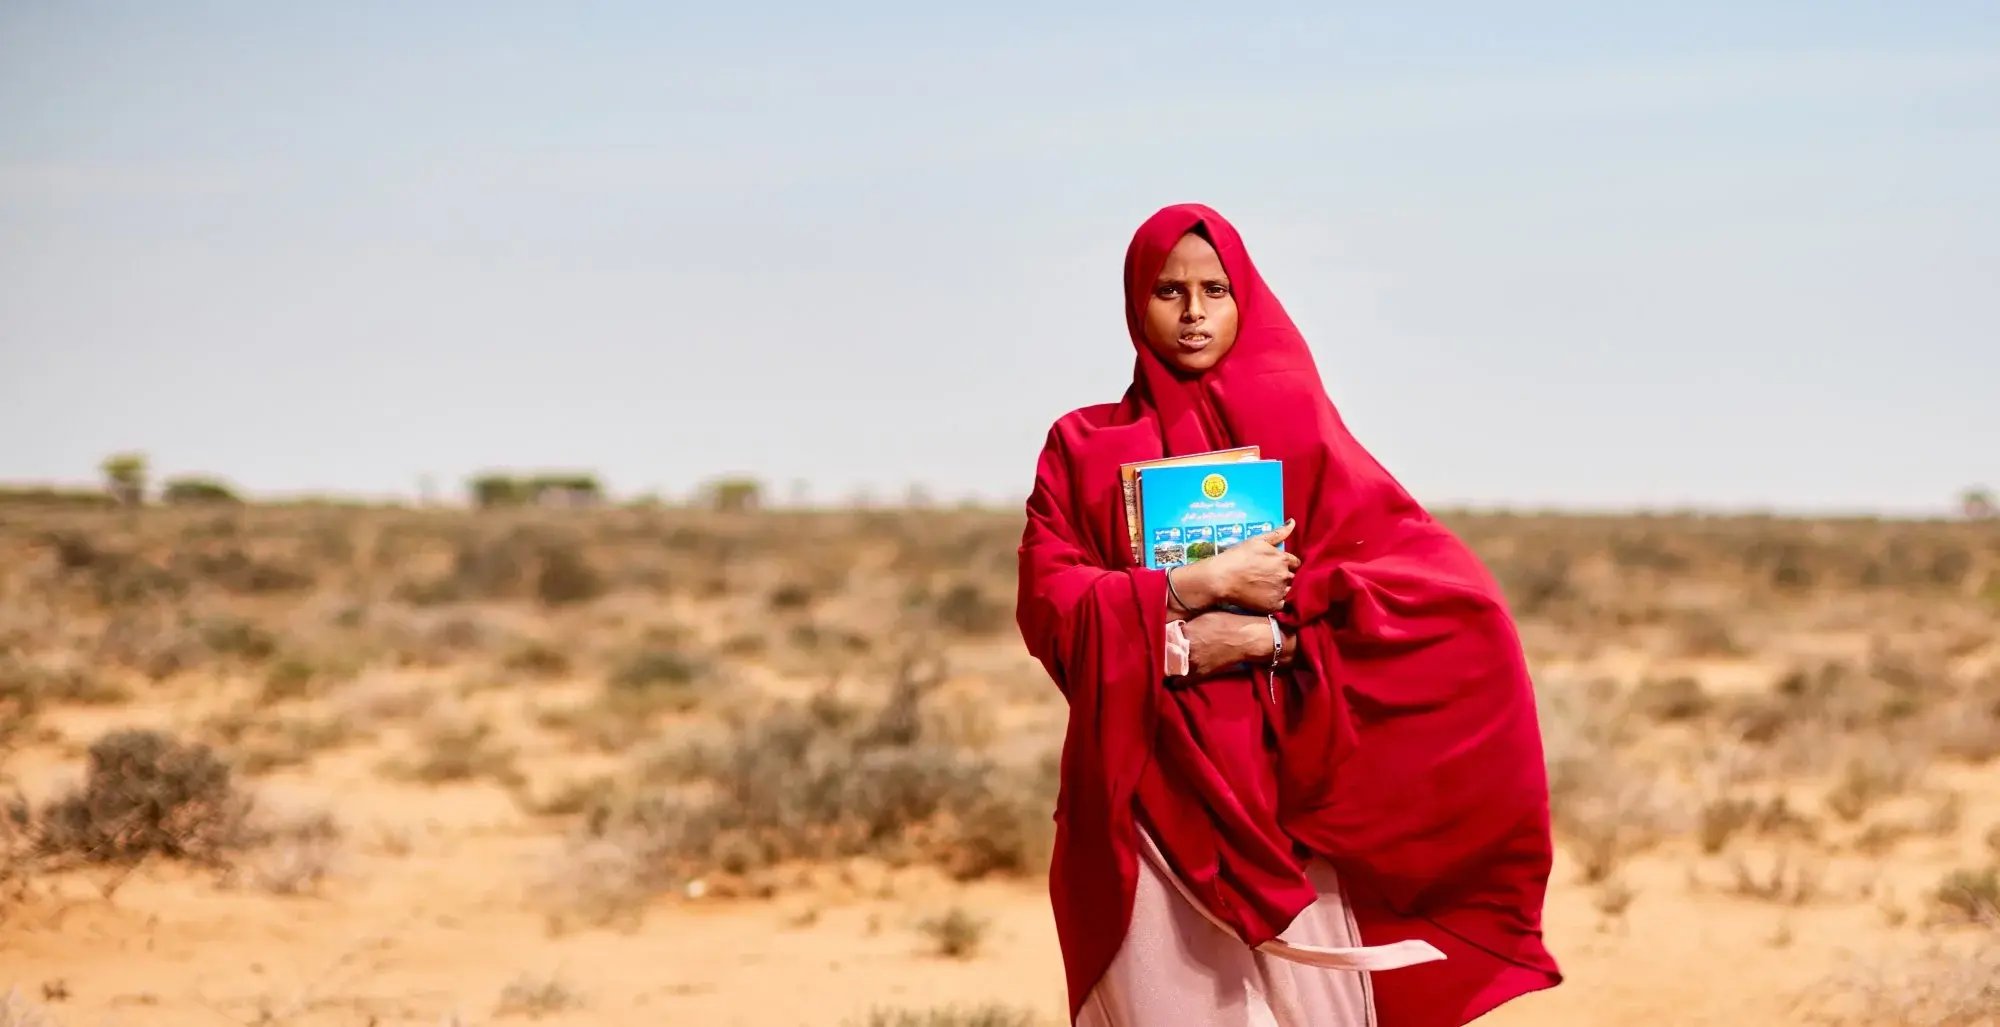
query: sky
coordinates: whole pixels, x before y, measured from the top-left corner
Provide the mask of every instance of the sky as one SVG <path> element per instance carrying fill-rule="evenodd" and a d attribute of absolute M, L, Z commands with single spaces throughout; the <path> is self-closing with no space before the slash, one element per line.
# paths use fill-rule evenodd
<path fill-rule="evenodd" d="M 1074 4 L 149 4 L 0 2 L 0 481 L 91 482 L 106 453 L 143 450 L 157 475 L 216 474 L 252 493 L 411 496 L 490 468 L 593 470 L 618 494 L 684 495 L 716 474 L 748 474 L 826 502 L 859 495 L 1019 502 L 1050 423 L 1070 408 L 1117 399 L 1131 375 L 1118 272 L 1129 233 L 1159 205 L 1204 201 L 1230 217 L 1313 347 L 1331 395 L 1358 437 L 1426 504 L 1526 508 L 1944 512 L 1965 486 L 2000 485 L 2000 13 L 1993 3 L 1319 4 L 1238 8 L 1161 2 L 1102 12 Z"/>

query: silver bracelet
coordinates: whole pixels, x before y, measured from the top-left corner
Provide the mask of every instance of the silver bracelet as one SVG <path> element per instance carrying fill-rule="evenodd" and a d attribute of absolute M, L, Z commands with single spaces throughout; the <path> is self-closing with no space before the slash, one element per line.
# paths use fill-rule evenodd
<path fill-rule="evenodd" d="M 1166 586 L 1170 598 L 1174 604 L 1184 611 L 1191 614 L 1196 612 L 1184 602 L 1178 594 L 1172 579 L 1172 572 L 1174 568 L 1169 568 L 1165 573 Z"/>
<path fill-rule="evenodd" d="M 1268 617 L 1272 635 L 1273 651 L 1270 668 L 1274 672 L 1280 669 L 1280 663 L 1283 652 L 1283 637 L 1282 630 L 1274 615 Z"/>

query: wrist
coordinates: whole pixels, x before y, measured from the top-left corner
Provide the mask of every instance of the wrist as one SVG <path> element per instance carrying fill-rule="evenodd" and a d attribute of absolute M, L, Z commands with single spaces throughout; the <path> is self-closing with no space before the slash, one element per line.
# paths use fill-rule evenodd
<path fill-rule="evenodd" d="M 1260 616 L 1244 616 L 1239 617 L 1239 627 L 1237 633 L 1237 649 L 1244 661 L 1269 661 L 1273 652 L 1272 638 L 1267 618 Z"/>
<path fill-rule="evenodd" d="M 1219 605 L 1221 597 L 1218 593 L 1213 573 L 1204 562 L 1182 565 L 1172 571 L 1172 579 L 1175 590 L 1190 614 L 1201 612 Z"/>

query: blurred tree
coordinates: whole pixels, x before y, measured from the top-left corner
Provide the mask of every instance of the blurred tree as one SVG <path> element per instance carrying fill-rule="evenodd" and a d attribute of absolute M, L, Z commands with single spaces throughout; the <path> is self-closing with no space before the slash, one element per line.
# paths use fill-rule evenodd
<path fill-rule="evenodd" d="M 474 477 L 469 483 L 474 503 L 479 509 L 532 504 L 546 506 L 577 508 L 599 505 L 604 495 L 602 485 L 595 475 L 582 472 L 545 473 L 528 476 L 491 472 Z"/>
<path fill-rule="evenodd" d="M 525 481 L 524 489 L 537 505 L 575 508 L 596 506 L 603 500 L 603 489 L 596 476 L 585 473 L 540 474 Z"/>
<path fill-rule="evenodd" d="M 702 491 L 707 503 L 716 510 L 727 512 L 744 512 L 756 509 L 761 505 L 762 487 L 757 480 L 746 477 L 726 477 L 709 481 Z"/>
<path fill-rule="evenodd" d="M 1989 488 L 1977 486 L 1965 490 L 1961 495 L 1961 507 L 1965 517 L 1972 520 L 1985 520 L 2000 516 L 2000 502 L 1996 502 L 1994 494 Z"/>
<path fill-rule="evenodd" d="M 134 452 L 112 454 L 103 461 L 101 468 L 106 480 L 106 490 L 120 505 L 137 506 L 144 502 L 146 489 L 147 461 L 143 454 Z"/>
<path fill-rule="evenodd" d="M 161 499 L 166 504 L 177 504 L 242 503 L 241 498 L 229 485 L 218 479 L 195 476 L 183 476 L 167 479 L 163 484 Z"/>
<path fill-rule="evenodd" d="M 487 473 L 475 477 L 468 483 L 475 506 L 483 509 L 519 505 L 529 498 L 522 482 L 511 474 Z"/>

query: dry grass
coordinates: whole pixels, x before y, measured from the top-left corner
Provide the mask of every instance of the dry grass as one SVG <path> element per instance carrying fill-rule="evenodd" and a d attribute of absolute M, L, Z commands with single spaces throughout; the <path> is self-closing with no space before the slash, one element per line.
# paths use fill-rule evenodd
<path fill-rule="evenodd" d="M 981 1006 L 946 1006 L 927 1009 L 875 1009 L 863 1018 L 851 1023 L 856 1027 L 1033 1027 L 1040 1022 L 1031 1011 L 1009 1006 L 993 1004 Z"/>
<path fill-rule="evenodd" d="M 503 990 L 495 1006 L 493 1015 L 498 1019 L 519 1018 L 536 1019 L 586 1007 L 587 1003 L 583 995 L 555 974 L 533 974 L 523 973 L 510 982 Z"/>
<path fill-rule="evenodd" d="M 1834 1025 L 1908 1024 L 1929 1027 L 1992 1027 L 2000 1022 L 2000 927 L 1989 927 L 1983 936 L 1961 945 L 1928 944 L 1917 950 L 1858 958 L 1798 998 L 1799 1009 L 1811 1022 Z"/>
<path fill-rule="evenodd" d="M 952 959 L 969 959 L 977 954 L 990 926 L 988 921 L 972 914 L 960 907 L 954 906 L 943 913 L 923 920 L 918 925 L 918 929 L 926 938 L 933 954 Z"/>
<path fill-rule="evenodd" d="M 264 778 L 405 796 L 447 822 L 458 805 L 548 847 L 546 864 L 499 883 L 547 910 L 551 924 L 636 924 L 665 904 L 770 895 L 796 885 L 801 867 L 830 860 L 974 877 L 1035 877 L 1048 855 L 1063 700 L 1022 652 L 1010 618 L 1018 516 L 980 511 L 845 511 L 720 515 L 672 508 L 463 512 L 316 507 L 147 510 L 0 506 L 0 790 L 13 767 L 58 786 L 0 812 L 0 917 L 77 864 L 108 860 L 119 872 L 161 858 L 232 868 L 226 879 L 258 893 L 339 896 L 354 862 L 394 874 L 465 842 L 461 826 L 369 825 L 355 843 L 330 823 L 273 830 L 247 798 Z M 1665 516 L 1613 518 L 1490 514 L 1445 517 L 1489 562 L 1516 610 L 1535 671 L 1566 890 L 1587 882 L 1578 907 L 1609 930 L 1675 905 L 1674 873 L 1763 917 L 1745 936 L 1802 953 L 1815 943 L 1811 919 L 1845 903 L 1878 903 L 1885 938 L 1930 929 L 1952 942 L 1988 929 L 2000 827 L 1980 778 L 2000 761 L 2000 525 Z M 878 1023 L 1018 1024 L 1028 1015 L 994 1009 L 881 1011 Z M 1854 894 L 1845 875 L 1864 860 L 1919 868 L 1894 883 L 1904 899 Z M 151 734 L 142 754 L 101 758 L 127 713 Z M 1964 1022 L 1913 1004 L 1876 1013 L 1874 1022 Z M 1958 994 L 1948 959 L 1926 970 L 1928 994 Z M 532 1015 L 536 980 L 526 977 L 509 1015 Z M 1003 943 L 970 931 L 984 964 Z"/>

